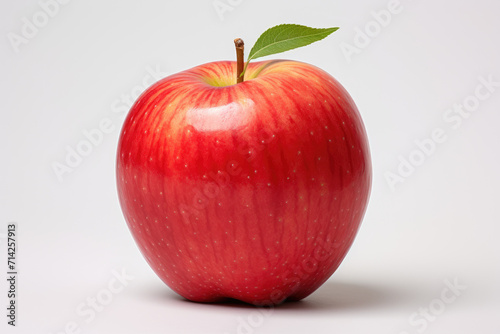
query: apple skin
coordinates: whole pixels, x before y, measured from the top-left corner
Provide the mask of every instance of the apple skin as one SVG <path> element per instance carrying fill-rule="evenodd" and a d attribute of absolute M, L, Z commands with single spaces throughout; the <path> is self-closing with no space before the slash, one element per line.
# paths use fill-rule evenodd
<path fill-rule="evenodd" d="M 120 136 L 117 155 L 117 184 L 120 203 L 129 228 L 140 250 L 153 270 L 169 287 L 188 300 L 200 302 L 219 302 L 230 298 L 257 305 L 275 305 L 287 300 L 299 300 L 309 295 L 327 280 L 338 267 L 352 244 L 365 212 L 371 187 L 371 164 L 367 137 L 361 117 L 350 95 L 333 77 L 317 67 L 296 61 L 275 60 L 250 63 L 243 83 L 236 84 L 236 63 L 228 61 L 208 63 L 162 79 L 146 90 L 133 105 L 124 123 Z"/>

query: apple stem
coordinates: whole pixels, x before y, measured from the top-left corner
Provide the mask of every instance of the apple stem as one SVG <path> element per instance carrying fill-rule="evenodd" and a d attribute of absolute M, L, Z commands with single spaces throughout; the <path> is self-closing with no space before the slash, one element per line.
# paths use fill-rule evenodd
<path fill-rule="evenodd" d="M 241 75 L 244 69 L 244 43 L 242 39 L 238 38 L 234 40 L 234 41 L 236 49 L 237 59 L 237 83 L 240 83 L 244 81 L 244 75 Z"/>

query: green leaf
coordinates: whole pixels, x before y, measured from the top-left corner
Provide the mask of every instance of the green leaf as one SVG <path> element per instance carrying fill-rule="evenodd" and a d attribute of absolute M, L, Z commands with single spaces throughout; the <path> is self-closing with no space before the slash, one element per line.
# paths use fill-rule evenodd
<path fill-rule="evenodd" d="M 249 54 L 242 76 L 246 69 L 246 68 L 251 60 L 262 57 L 283 52 L 308 45 L 312 43 L 323 39 L 340 28 L 337 27 L 333 28 L 311 28 L 306 26 L 293 24 L 283 24 L 271 28 L 266 31 L 259 37 Z"/>

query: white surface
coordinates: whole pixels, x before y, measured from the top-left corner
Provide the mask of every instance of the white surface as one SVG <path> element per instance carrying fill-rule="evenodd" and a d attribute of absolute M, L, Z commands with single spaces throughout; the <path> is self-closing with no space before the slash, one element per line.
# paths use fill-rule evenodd
<path fill-rule="evenodd" d="M 499 3 L 493 0 L 428 2 L 401 0 L 401 10 L 349 63 L 339 47 L 343 43 L 353 44 L 357 27 L 362 29 L 373 20 L 371 13 L 388 7 L 389 1 L 238 1 L 220 0 L 234 8 L 219 17 L 212 1 L 74 1 L 61 5 L 58 12 L 16 54 L 6 35 L 11 32 L 20 34 L 24 16 L 30 18 L 41 10 L 37 1 L 3 2 L 0 6 L 1 51 L 0 148 L 3 162 L 0 166 L 0 225 L 3 230 L 10 221 L 19 223 L 18 327 L 10 328 L 2 310 L 1 333 L 61 333 L 73 321 L 81 333 L 468 333 L 499 333 L 500 291 L 499 195 L 500 87 L 455 129 L 442 118 L 446 110 L 474 93 L 480 77 L 500 80 Z M 342 29 L 321 43 L 278 56 L 312 63 L 331 73 L 349 90 L 361 112 L 369 135 L 374 168 L 374 181 L 370 205 L 358 237 L 342 266 L 322 288 L 301 303 L 287 304 L 269 312 L 242 305 L 204 305 L 182 301 L 158 279 L 143 260 L 128 231 L 118 205 L 114 176 L 115 152 L 121 119 L 113 111 L 123 94 L 130 95 L 156 67 L 166 75 L 210 61 L 234 58 L 233 39 L 241 36 L 250 47 L 263 30 L 280 23 L 299 23 L 317 27 L 338 26 Z M 67 146 L 74 148 L 84 137 L 81 131 L 95 129 L 104 118 L 110 118 L 114 128 L 82 163 L 59 182 L 51 166 L 54 161 L 63 162 Z M 442 128 L 447 138 L 404 182 L 391 190 L 383 174 L 397 170 L 399 154 L 406 158 L 416 149 L 414 141 L 429 138 L 434 129 Z M 78 306 L 107 289 L 115 271 L 123 269 L 133 278 L 93 319 Z M 423 308 L 438 307 L 446 280 L 465 285 L 465 289 L 423 328 L 422 319 L 417 325 L 408 319 Z M 0 286 L 0 304 L 5 306 L 7 286 L 2 278 Z M 3 277 L 5 270 L 5 245 L 3 239 L 0 256 Z"/>

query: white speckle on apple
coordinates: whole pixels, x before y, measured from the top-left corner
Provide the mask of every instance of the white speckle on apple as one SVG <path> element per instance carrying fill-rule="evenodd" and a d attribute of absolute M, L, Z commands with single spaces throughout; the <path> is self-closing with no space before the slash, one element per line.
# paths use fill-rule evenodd
<path fill-rule="evenodd" d="M 301 151 L 298 151 L 297 154 L 300 155 L 301 153 Z"/>
<path fill-rule="evenodd" d="M 270 187 L 271 185 L 271 183 L 266 184 Z"/>

